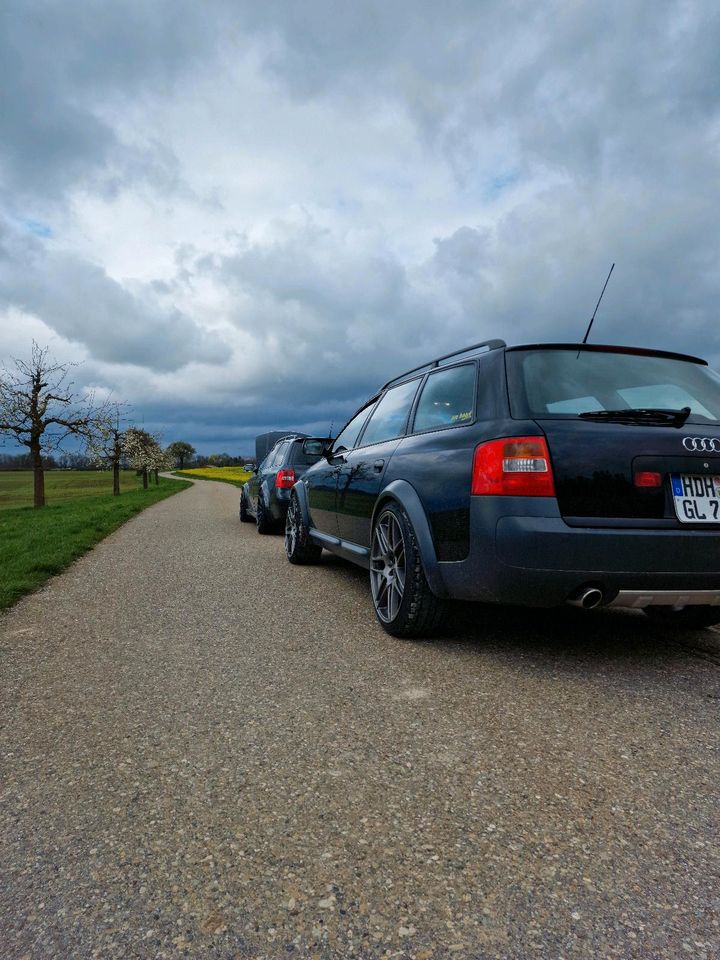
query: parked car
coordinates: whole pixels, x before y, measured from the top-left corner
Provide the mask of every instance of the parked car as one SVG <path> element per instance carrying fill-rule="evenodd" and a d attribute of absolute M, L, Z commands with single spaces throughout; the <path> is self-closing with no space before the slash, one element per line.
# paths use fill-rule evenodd
<path fill-rule="evenodd" d="M 320 459 L 321 453 L 306 452 L 302 447 L 306 435 L 292 434 L 281 438 L 271 449 L 266 458 L 260 463 L 250 479 L 241 488 L 239 513 L 241 522 L 256 522 L 258 533 L 265 534 L 282 527 L 285 520 L 291 488 L 310 466 Z M 316 441 L 322 447 L 324 441 Z"/>
<path fill-rule="evenodd" d="M 367 568 L 376 617 L 387 631 L 398 636 L 428 635 L 439 627 L 446 600 L 457 599 L 548 607 L 562 604 L 635 607 L 666 623 L 696 628 L 720 622 L 720 378 L 699 358 L 656 350 L 577 344 L 536 344 L 508 347 L 502 340 L 492 340 L 440 358 L 392 379 L 356 413 L 331 445 L 306 442 L 305 450 L 324 451 L 321 458 L 293 488 L 286 523 L 286 553 L 291 563 L 314 563 L 324 548 Z"/>

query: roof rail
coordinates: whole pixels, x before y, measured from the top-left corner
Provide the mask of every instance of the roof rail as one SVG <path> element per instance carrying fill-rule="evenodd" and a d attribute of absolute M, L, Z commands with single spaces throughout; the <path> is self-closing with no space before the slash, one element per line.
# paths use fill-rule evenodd
<path fill-rule="evenodd" d="M 497 349 L 505 348 L 508 345 L 501 339 L 493 339 L 480 342 L 447 354 L 409 370 L 390 380 L 381 387 L 379 392 L 381 392 L 391 385 L 404 379 L 412 374 L 427 368 L 432 369 L 439 367 L 442 362 L 467 353 L 476 352 L 488 352 Z"/>

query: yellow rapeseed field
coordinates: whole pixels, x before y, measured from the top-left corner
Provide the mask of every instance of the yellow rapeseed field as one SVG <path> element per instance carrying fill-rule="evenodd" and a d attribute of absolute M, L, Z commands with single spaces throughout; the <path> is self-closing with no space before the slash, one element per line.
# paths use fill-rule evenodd
<path fill-rule="evenodd" d="M 200 479 L 217 480 L 231 483 L 236 485 L 240 485 L 247 481 L 252 474 L 240 466 L 216 467 L 207 466 L 207 467 L 194 468 L 174 471 L 177 475 L 191 478 Z"/>

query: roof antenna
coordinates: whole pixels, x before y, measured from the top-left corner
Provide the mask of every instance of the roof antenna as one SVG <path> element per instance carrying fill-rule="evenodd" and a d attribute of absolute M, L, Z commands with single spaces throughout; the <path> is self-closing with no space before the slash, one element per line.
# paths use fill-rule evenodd
<path fill-rule="evenodd" d="M 603 296 L 611 275 L 614 269 L 615 263 L 612 263 L 611 267 L 591 318 L 583 339 L 582 344 L 586 343 L 598 309 L 602 300 Z M 579 357 L 580 351 L 579 349 L 576 359 Z"/>
<path fill-rule="evenodd" d="M 332 433 L 334 426 L 334 419 L 331 423 L 328 436 L 328 439 L 332 439 Z"/>

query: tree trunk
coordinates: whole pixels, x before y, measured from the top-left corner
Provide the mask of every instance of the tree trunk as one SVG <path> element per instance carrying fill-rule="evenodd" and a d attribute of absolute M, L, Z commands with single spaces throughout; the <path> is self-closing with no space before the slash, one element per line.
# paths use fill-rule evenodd
<path fill-rule="evenodd" d="M 113 461 L 113 496 L 120 496 L 120 466 L 118 461 Z"/>
<path fill-rule="evenodd" d="M 147 490 L 148 488 L 148 472 L 147 468 L 143 468 L 142 473 L 143 485 L 143 489 Z"/>
<path fill-rule="evenodd" d="M 158 469 L 155 469 L 154 472 L 155 484 L 159 486 L 159 473 Z"/>
<path fill-rule="evenodd" d="M 30 447 L 31 459 L 33 470 L 33 507 L 38 508 L 45 507 L 44 472 L 39 444 L 34 444 Z"/>

